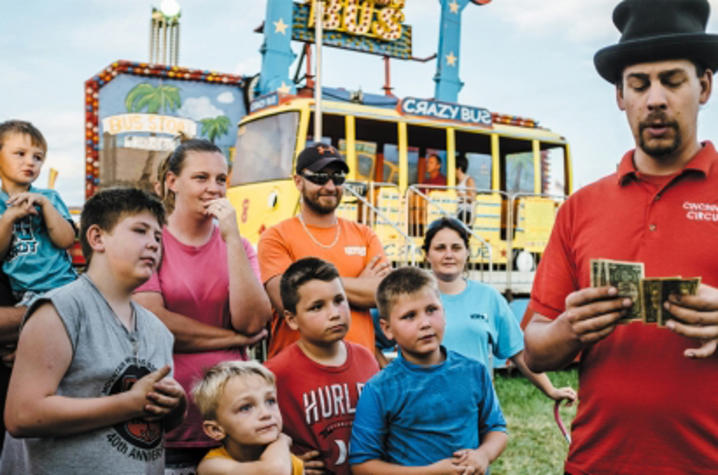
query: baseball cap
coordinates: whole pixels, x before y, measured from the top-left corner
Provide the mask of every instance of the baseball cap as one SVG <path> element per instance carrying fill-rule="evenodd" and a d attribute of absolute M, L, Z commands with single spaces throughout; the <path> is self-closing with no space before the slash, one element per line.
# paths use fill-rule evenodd
<path fill-rule="evenodd" d="M 349 168 L 344 159 L 333 146 L 320 143 L 305 148 L 298 156 L 296 164 L 296 173 L 300 174 L 305 168 L 313 172 L 318 172 L 330 164 L 338 162 L 345 173 L 349 173 Z"/>

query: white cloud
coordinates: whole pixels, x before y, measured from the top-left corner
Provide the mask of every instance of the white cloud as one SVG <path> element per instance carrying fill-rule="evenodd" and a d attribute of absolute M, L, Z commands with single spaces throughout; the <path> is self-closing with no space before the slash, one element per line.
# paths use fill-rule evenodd
<path fill-rule="evenodd" d="M 216 100 L 220 103 L 225 104 L 230 104 L 234 102 L 235 101 L 235 97 L 233 93 L 229 91 L 225 91 L 217 96 Z"/>
<path fill-rule="evenodd" d="M 261 68 L 261 58 L 260 54 L 255 54 L 244 58 L 235 65 L 233 69 L 233 73 L 239 75 L 254 75 L 258 73 Z"/>
<path fill-rule="evenodd" d="M 535 0 L 510 0 L 502 2 L 493 2 L 489 6 L 496 15 L 526 32 L 537 34 L 562 34 L 572 40 L 579 41 L 618 40 L 620 34 L 612 22 L 612 13 L 619 0 L 554 0 L 539 2 Z M 718 0 L 709 0 L 712 12 L 708 28 L 709 32 L 718 28 Z"/>
<path fill-rule="evenodd" d="M 203 97 L 189 98 L 184 101 L 181 108 L 177 111 L 179 116 L 186 117 L 198 121 L 207 118 L 212 118 L 223 115 L 223 111 L 213 105 L 208 97 L 202 96 Z"/>
<path fill-rule="evenodd" d="M 562 32 L 571 39 L 583 41 L 589 40 L 602 39 L 612 34 L 617 37 L 617 31 L 613 29 L 610 19 L 617 0 L 552 0 L 548 2 L 538 2 L 534 0 L 512 0 L 495 4 L 495 14 L 524 31 L 541 34 Z"/>

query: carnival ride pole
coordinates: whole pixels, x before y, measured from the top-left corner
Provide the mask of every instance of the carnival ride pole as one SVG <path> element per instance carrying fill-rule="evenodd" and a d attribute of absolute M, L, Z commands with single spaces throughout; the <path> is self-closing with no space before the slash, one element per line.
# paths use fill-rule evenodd
<path fill-rule="evenodd" d="M 315 46 L 316 50 L 315 69 L 315 84 L 314 88 L 315 104 L 314 127 L 314 139 L 315 143 L 319 143 L 322 138 L 322 109 L 321 105 L 322 95 L 322 85 L 321 70 L 322 56 L 323 18 L 323 0 L 315 0 Z"/>

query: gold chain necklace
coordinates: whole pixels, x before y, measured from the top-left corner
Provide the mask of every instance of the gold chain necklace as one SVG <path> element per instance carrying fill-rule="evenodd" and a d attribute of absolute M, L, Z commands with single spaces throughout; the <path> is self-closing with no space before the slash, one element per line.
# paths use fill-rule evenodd
<path fill-rule="evenodd" d="M 301 213 L 297 216 L 303 228 L 306 233 L 314 243 L 322 248 L 326 249 L 330 249 L 334 247 L 337 243 L 339 239 L 340 235 L 341 228 L 337 220 L 337 229 L 335 237 L 333 241 L 329 244 L 324 244 L 317 240 L 314 236 L 309 230 L 305 223 L 301 214 Z"/>

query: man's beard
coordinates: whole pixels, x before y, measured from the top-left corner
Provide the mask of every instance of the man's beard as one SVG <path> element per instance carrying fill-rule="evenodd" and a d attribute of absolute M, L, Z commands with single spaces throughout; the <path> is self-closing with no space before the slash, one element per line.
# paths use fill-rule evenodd
<path fill-rule="evenodd" d="M 646 154 L 655 158 L 660 158 L 672 155 L 675 151 L 679 149 L 682 144 L 682 136 L 677 122 L 668 120 L 664 113 L 660 112 L 650 113 L 646 120 L 639 122 L 639 146 Z M 648 144 L 644 137 L 644 131 L 659 122 L 661 125 L 674 131 L 674 135 L 671 143 L 664 145 L 659 144 L 653 145 Z"/>
<path fill-rule="evenodd" d="M 341 200 L 342 196 L 341 192 L 337 191 L 336 195 L 336 203 L 332 205 L 327 206 L 323 205 L 317 199 L 316 201 L 312 199 L 305 193 L 302 195 L 302 199 L 305 205 L 309 208 L 314 212 L 321 215 L 325 215 L 333 213 L 338 206 Z M 319 197 L 318 193 L 316 197 Z"/>

